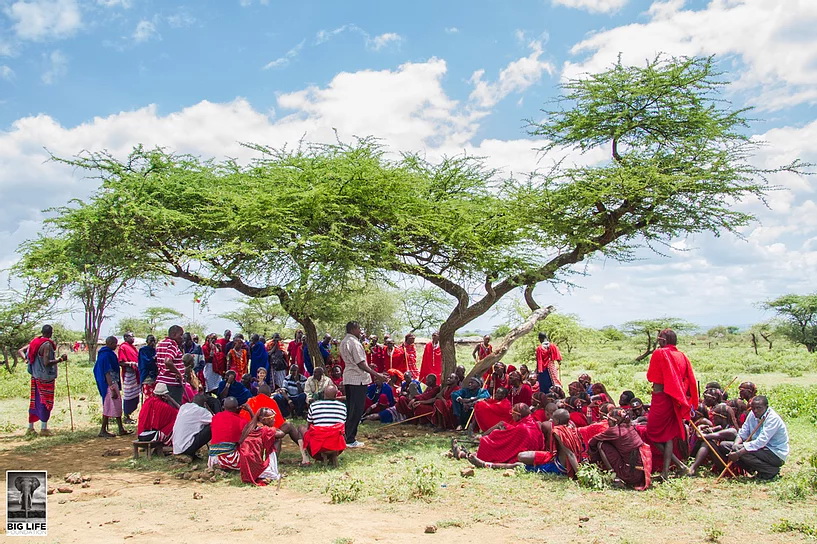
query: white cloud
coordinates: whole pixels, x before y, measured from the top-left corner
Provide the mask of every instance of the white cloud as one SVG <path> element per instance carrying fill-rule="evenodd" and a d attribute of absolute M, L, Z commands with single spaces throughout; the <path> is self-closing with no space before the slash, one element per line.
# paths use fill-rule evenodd
<path fill-rule="evenodd" d="M 12 68 L 6 65 L 0 65 L 0 78 L 8 81 L 13 79 L 15 77 L 15 73 Z"/>
<path fill-rule="evenodd" d="M 166 17 L 166 20 L 169 26 L 173 28 L 180 28 L 187 27 L 191 26 L 197 22 L 196 18 L 190 14 L 186 12 L 181 11 L 177 13 Z"/>
<path fill-rule="evenodd" d="M 621 51 L 624 63 L 641 63 L 661 52 L 673 55 L 703 55 L 716 54 L 724 58 L 734 55 L 737 61 L 735 68 L 740 77 L 735 85 L 736 89 L 751 89 L 750 102 L 762 109 L 774 110 L 802 103 L 817 103 L 817 42 L 814 38 L 814 29 L 817 25 L 817 2 L 792 0 L 780 3 L 763 0 L 712 0 L 704 9 L 686 9 L 684 0 L 654 2 L 646 14 L 648 21 L 644 23 L 633 23 L 594 33 L 572 47 L 571 53 L 585 58 L 577 62 L 565 62 L 563 74 L 566 78 L 575 77 L 582 73 L 600 71 L 612 64 Z"/>
<path fill-rule="evenodd" d="M 119 7 L 125 9 L 129 9 L 133 4 L 132 0 L 97 0 L 97 4 L 108 8 Z"/>
<path fill-rule="evenodd" d="M 76 0 L 40 0 L 24 1 L 20 0 L 4 8 L 4 12 L 13 22 L 12 27 L 18 38 L 25 40 L 34 40 L 39 41 L 63 38 L 73 35 L 82 24 L 82 20 L 80 10 Z"/>
<path fill-rule="evenodd" d="M 460 30 L 456 27 L 447 27 L 443 30 L 447 33 L 450 34 L 455 34 L 460 32 Z"/>
<path fill-rule="evenodd" d="M 554 66 L 549 62 L 540 59 L 543 53 L 542 42 L 534 39 L 528 45 L 531 51 L 530 55 L 513 61 L 500 71 L 497 81 L 491 82 L 483 80 L 485 70 L 479 70 L 473 73 L 470 82 L 474 85 L 474 89 L 468 98 L 482 108 L 490 108 L 510 94 L 522 92 L 539 81 L 544 73 L 554 74 Z"/>
<path fill-rule="evenodd" d="M 399 44 L 404 40 L 398 33 L 385 33 L 366 40 L 367 47 L 375 51 L 377 51 L 391 44 Z"/>
<path fill-rule="evenodd" d="M 243 7 L 246 7 L 251 5 L 255 3 L 256 0 L 239 0 L 239 4 Z M 269 0 L 257 0 L 258 4 L 263 5 L 267 5 L 269 4 Z"/>
<path fill-rule="evenodd" d="M 587 11 L 593 13 L 611 13 L 617 11 L 627 4 L 628 0 L 552 0 L 553 4 Z"/>
<path fill-rule="evenodd" d="M 67 74 L 68 64 L 68 58 L 59 50 L 55 50 L 45 57 L 47 66 L 46 71 L 42 74 L 41 79 L 45 84 L 49 85 L 53 84 L 62 77 Z"/>
<path fill-rule="evenodd" d="M 142 43 L 152 40 L 162 39 L 154 22 L 143 19 L 138 22 L 132 35 L 133 42 Z"/>
<path fill-rule="evenodd" d="M 293 59 L 297 57 L 305 44 L 305 40 L 302 40 L 301 42 L 291 49 L 283 56 L 276 59 L 266 64 L 263 68 L 264 70 L 268 69 L 277 68 L 288 66 Z"/>

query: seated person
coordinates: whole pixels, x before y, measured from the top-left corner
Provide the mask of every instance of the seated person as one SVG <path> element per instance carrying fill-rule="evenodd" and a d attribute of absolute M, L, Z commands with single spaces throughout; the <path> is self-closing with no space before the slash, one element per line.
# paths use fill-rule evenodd
<path fill-rule="evenodd" d="M 445 386 L 442 390 L 439 396 L 432 404 L 433 410 L 430 416 L 431 421 L 439 430 L 448 429 L 453 430 L 457 424 L 453 412 L 452 394 L 459 389 L 459 380 L 456 374 L 452 373 L 445 379 Z M 414 410 L 423 409 L 422 404 Z"/>
<path fill-rule="evenodd" d="M 199 393 L 193 397 L 191 402 L 183 404 L 179 409 L 172 431 L 173 441 L 173 455 L 187 455 L 194 461 L 201 459 L 197 454 L 198 450 L 209 442 L 211 438 L 211 431 L 210 426 L 213 416 L 212 412 L 207 407 L 205 394 Z"/>
<path fill-rule="evenodd" d="M 286 417 L 295 417 L 304 415 L 306 404 L 306 396 L 304 389 L 307 378 L 302 375 L 297 364 L 292 364 L 288 375 L 284 382 L 284 387 L 279 389 L 272 398 L 278 403 L 281 413 Z"/>
<path fill-rule="evenodd" d="M 453 416 L 458 423 L 457 430 L 463 430 L 468 423 L 475 404 L 481 400 L 489 398 L 490 395 L 487 389 L 482 388 L 480 379 L 476 377 L 472 377 L 466 381 L 466 386 L 451 394 Z"/>
<path fill-rule="evenodd" d="M 172 446 L 174 424 L 180 407 L 170 395 L 166 384 L 160 382 L 156 384 L 152 396 L 146 399 L 139 413 L 137 428 L 139 441 L 160 441 L 165 446 Z"/>
<path fill-rule="evenodd" d="M 373 414 L 377 414 L 395 405 L 395 398 L 392 386 L 386 383 L 373 382 L 367 386 L 367 390 L 365 404 L 364 417 Z"/>
<path fill-rule="evenodd" d="M 294 443 L 298 445 L 302 459 L 300 465 L 305 466 L 309 464 L 309 460 L 306 455 L 305 451 L 303 438 L 298 428 L 294 425 L 286 420 L 282 414 L 278 404 L 271 396 L 271 389 L 269 385 L 262 382 L 258 389 L 258 394 L 248 400 L 247 405 L 251 411 L 256 413 L 263 408 L 269 409 L 274 417 L 273 425 L 283 433 L 289 436 Z M 239 413 L 242 418 L 249 422 L 251 418 L 248 411 L 243 411 Z M 276 452 L 280 453 L 282 444 L 280 440 L 276 442 Z"/>
<path fill-rule="evenodd" d="M 578 395 L 568 398 L 567 407 L 570 413 L 570 419 L 576 427 L 582 427 L 590 424 L 592 419 L 591 415 L 591 411 L 589 407 L 590 403 L 588 396 L 581 391 Z"/>
<path fill-rule="evenodd" d="M 757 394 L 757 388 L 755 384 L 751 382 L 742 382 L 739 386 L 739 398 L 745 402 L 749 405 L 751 401 Z"/>
<path fill-rule="evenodd" d="M 629 410 L 630 406 L 630 402 L 635 398 L 635 392 L 628 390 L 626 390 L 621 393 L 619 400 L 619 407 L 625 410 Z"/>
<path fill-rule="evenodd" d="M 492 395 L 495 394 L 497 389 L 501 387 L 507 389 L 508 387 L 508 375 L 506 367 L 503 362 L 499 361 L 493 365 L 492 371 L 488 378 L 487 384 L 487 388 Z M 485 379 L 486 375 L 482 377 Z"/>
<path fill-rule="evenodd" d="M 512 406 L 508 397 L 508 390 L 503 387 L 500 387 L 495 390 L 493 398 L 489 398 L 475 404 L 473 420 L 478 428 L 484 432 L 493 427 L 500 422 L 505 422 L 507 423 L 512 421 Z"/>
<path fill-rule="evenodd" d="M 641 399 L 635 397 L 630 400 L 630 406 L 628 412 L 628 416 L 632 425 L 645 425 L 647 421 L 648 416 L 645 405 Z"/>
<path fill-rule="evenodd" d="M 308 404 L 316 400 L 322 400 L 323 398 L 324 391 L 327 385 L 332 384 L 332 380 L 325 375 L 324 367 L 316 367 L 312 375 L 305 381 L 304 391 L 306 395 L 306 401 Z"/>
<path fill-rule="evenodd" d="M 408 396 L 401 396 L 397 401 L 396 406 L 398 411 L 408 418 L 410 418 L 424 414 L 429 415 L 433 413 L 433 404 L 440 393 L 441 389 L 437 384 L 437 376 L 429 373 L 426 377 L 426 389 L 423 393 L 417 394 L 412 397 Z"/>
<path fill-rule="evenodd" d="M 404 373 L 404 378 L 400 390 L 400 396 L 406 396 L 411 399 L 422 393 L 422 385 L 413 375 L 409 370 Z"/>
<path fill-rule="evenodd" d="M 518 371 L 511 371 L 508 376 L 509 387 L 508 390 L 508 395 L 509 401 L 512 405 L 520 403 L 530 406 L 532 405 L 532 398 L 533 392 L 530 386 L 523 381 L 522 374 Z"/>
<path fill-rule="evenodd" d="M 224 400 L 224 410 L 213 417 L 211 424 L 212 435 L 208 461 L 208 467 L 226 470 L 241 470 L 242 481 L 262 485 L 269 480 L 279 479 L 274 443 L 280 432 L 274 428 L 274 414 L 266 408 L 253 414 L 249 423 L 239 416 L 241 409 L 253 413 L 246 405 L 239 406 L 236 397 L 229 397 Z"/>
<path fill-rule="evenodd" d="M 304 438 L 304 447 L 314 459 L 327 463 L 334 467 L 338 467 L 338 456 L 346 449 L 345 430 L 345 423 L 347 416 L 347 409 L 344 403 L 336 399 L 338 388 L 333 384 L 328 384 L 323 391 L 323 399 L 314 401 L 310 404 L 307 414 L 308 426 L 301 426 L 300 431 Z M 315 371 L 321 370 L 319 366 Z"/>
<path fill-rule="evenodd" d="M 258 380 L 254 377 L 248 373 L 242 376 L 241 381 L 245 388 L 250 392 L 250 396 L 254 396 L 257 394 Z"/>
<path fill-rule="evenodd" d="M 343 382 L 343 370 L 340 365 L 335 365 L 331 367 L 331 371 L 330 378 L 332 382 L 338 389 L 339 394 L 342 390 Z"/>
<path fill-rule="evenodd" d="M 544 438 L 536 421 L 531 417 L 529 406 L 518 402 L 513 408 L 511 422 L 500 421 L 493 427 L 487 430 L 480 439 L 477 452 L 467 455 L 469 461 L 477 467 L 489 466 L 494 463 L 514 463 L 517 459 L 519 454 L 524 451 L 536 451 L 544 449 Z M 453 451 L 456 458 L 456 438 L 452 442 Z"/>
<path fill-rule="evenodd" d="M 719 472 L 725 468 L 714 453 L 710 450 L 709 445 L 716 449 L 723 460 L 730 453 L 730 448 L 722 444 L 726 442 L 730 446 L 736 440 L 740 427 L 732 409 L 727 403 L 720 403 L 713 408 L 712 413 L 714 426 L 710 427 L 703 437 L 693 463 L 689 469 L 689 476 L 695 476 L 699 467 L 708 459 L 712 462 L 713 467 Z"/>
<path fill-rule="evenodd" d="M 607 416 L 608 428 L 604 431 L 590 439 L 588 443 L 589 457 L 591 462 L 602 464 L 609 471 L 615 473 L 617 484 L 622 486 L 627 485 L 639 490 L 643 490 L 649 487 L 652 468 L 652 455 L 649 445 L 645 444 L 638 433 L 630 424 L 628 412 L 620 408 L 613 408 Z"/>
<path fill-rule="evenodd" d="M 241 382 L 236 380 L 236 372 L 233 370 L 228 370 L 225 374 L 225 379 L 220 382 L 217 390 L 218 392 L 218 398 L 223 399 L 230 397 L 236 398 L 241 405 L 247 402 L 251 396 L 250 390 Z"/>
<path fill-rule="evenodd" d="M 755 472 L 757 480 L 770 480 L 778 476 L 781 467 L 785 462 L 789 453 L 789 440 L 787 428 L 781 417 L 769 406 L 767 396 L 755 396 L 751 402 L 751 408 L 745 422 L 742 426 L 728 456 L 728 460 L 736 464 L 750 474 Z"/>
<path fill-rule="evenodd" d="M 564 409 L 558 409 L 554 413 L 551 421 L 544 424 L 550 427 L 549 435 L 544 441 L 544 450 L 523 451 L 518 454 L 516 463 L 483 463 L 484 468 L 507 469 L 524 467 L 527 471 L 549 473 L 574 477 L 581 458 L 582 443 L 576 429 L 571 423 L 568 411 Z M 480 467 L 480 460 L 475 458 L 475 464 Z"/>

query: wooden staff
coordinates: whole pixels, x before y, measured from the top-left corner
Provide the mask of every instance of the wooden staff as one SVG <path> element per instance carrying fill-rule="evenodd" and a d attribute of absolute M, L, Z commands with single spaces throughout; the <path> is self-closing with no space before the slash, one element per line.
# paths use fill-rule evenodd
<path fill-rule="evenodd" d="M 475 402 L 466 424 L 464 428 L 463 429 L 464 431 L 468 429 L 475 412 L 475 408 L 476 404 L 479 400 Z M 487 388 L 487 384 L 493 374 L 493 370 L 483 382 L 482 390 L 483 389 Z"/>
<path fill-rule="evenodd" d="M 725 392 L 733 385 L 738 378 L 738 376 L 735 376 L 732 380 L 723 390 Z"/>
<path fill-rule="evenodd" d="M 399 425 L 406 422 L 422 418 L 427 416 L 430 414 L 422 414 L 420 415 L 411 417 L 398 422 L 388 424 L 379 428 L 380 430 L 390 427 L 394 426 Z"/>
<path fill-rule="evenodd" d="M 747 442 L 751 441 L 755 433 L 759 430 L 761 426 L 764 422 L 768 414 L 768 410 L 759 421 L 757 425 L 754 430 L 753 429 L 746 441 Z M 733 463 L 731 460 L 728 464 L 724 463 L 725 467 L 724 469 L 716 480 L 716 484 L 723 478 L 728 469 L 733 476 L 735 476 L 734 473 L 730 468 Z"/>
<path fill-rule="evenodd" d="M 67 393 L 69 406 L 69 411 L 71 427 L 71 431 L 74 432 L 74 424 L 72 408 L 72 403 L 71 398 L 69 381 L 68 374 L 68 361 L 66 358 L 65 365 L 65 372 Z"/>
<path fill-rule="evenodd" d="M 701 430 L 699 428 L 694 422 L 690 420 L 691 424 L 698 434 L 703 441 L 705 442 L 709 449 L 717 458 L 722 464 L 726 466 L 726 470 L 729 470 L 733 477 L 736 477 L 735 473 L 731 469 L 722 458 L 717 450 L 705 437 Z"/>

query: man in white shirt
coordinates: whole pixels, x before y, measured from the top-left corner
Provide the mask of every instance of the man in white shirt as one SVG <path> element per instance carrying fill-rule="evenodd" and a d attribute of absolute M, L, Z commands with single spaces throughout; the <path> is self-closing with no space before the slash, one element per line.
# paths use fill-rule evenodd
<path fill-rule="evenodd" d="M 755 396 L 752 400 L 749 413 L 728 456 L 729 461 L 733 462 L 748 472 L 757 474 L 756 479 L 761 480 L 771 480 L 778 476 L 781 467 L 785 462 L 789 454 L 789 440 L 786 426 L 781 417 L 769 406 L 767 396 Z"/>
<path fill-rule="evenodd" d="M 346 431 L 346 443 L 349 448 L 362 447 L 363 443 L 356 440 L 357 430 L 365 409 L 365 404 L 367 387 L 373 380 L 380 383 L 387 381 L 388 377 L 373 370 L 367 363 L 366 353 L 359 339 L 361 333 L 360 325 L 353 321 L 346 324 L 346 334 L 339 346 L 340 355 L 345 363 L 343 378 L 347 408 Z"/>
<path fill-rule="evenodd" d="M 189 455 L 193 461 L 201 459 L 197 454 L 198 450 L 209 442 L 211 438 L 211 430 L 210 425 L 213 415 L 206 407 L 206 397 L 202 394 L 197 394 L 190 403 L 183 404 L 179 409 L 173 429 L 173 455 Z"/>

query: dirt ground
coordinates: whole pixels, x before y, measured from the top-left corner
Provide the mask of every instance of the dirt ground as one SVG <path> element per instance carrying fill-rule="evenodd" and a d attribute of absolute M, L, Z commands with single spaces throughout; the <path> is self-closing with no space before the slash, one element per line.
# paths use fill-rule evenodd
<path fill-rule="evenodd" d="M 111 439 L 88 438 L 82 441 L 31 451 L 31 443 L 17 433 L 0 438 L 0 466 L 6 469 L 48 469 L 50 487 L 73 487 L 73 493 L 54 493 L 48 500 L 49 536 L 30 541 L 56 543 L 119 542 L 159 542 L 198 543 L 267 540 L 278 537 L 305 543 L 367 543 L 450 542 L 476 539 L 485 543 L 583 542 L 630 543 L 742 542 L 753 539 L 776 543 L 807 542 L 797 533 L 774 534 L 769 527 L 784 518 L 800 522 L 814 522 L 817 501 L 813 498 L 790 507 L 771 497 L 767 487 L 754 484 L 715 484 L 711 478 L 684 483 L 677 497 L 670 493 L 619 491 L 592 492 L 580 489 L 572 483 L 489 471 L 478 471 L 475 477 L 463 478 L 458 471 L 466 466 L 444 458 L 442 448 L 432 454 L 446 470 L 444 487 L 430 502 L 412 501 L 391 504 L 377 496 L 334 505 L 320 489 L 303 489 L 298 478 L 334 478 L 326 473 L 302 473 L 292 465 L 292 457 L 282 459 L 282 471 L 287 475 L 280 488 L 237 486 L 229 482 L 203 483 L 181 480 L 166 471 L 128 469 L 122 465 L 131 455 L 131 437 Z M 378 442 L 370 429 L 365 437 L 371 446 L 346 453 L 342 468 L 351 471 L 373 454 Z M 63 483 L 64 475 L 75 471 L 91 477 L 88 488 Z M 424 534 L 428 524 L 439 525 L 435 534 Z M 294 454 L 292 443 L 284 443 L 285 453 Z M 104 450 L 118 450 L 119 455 L 103 456 Z"/>

